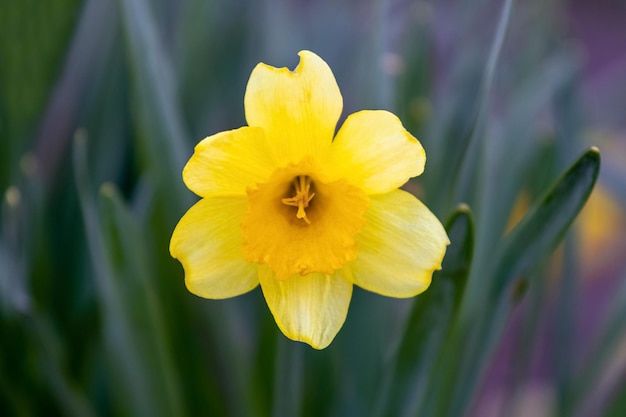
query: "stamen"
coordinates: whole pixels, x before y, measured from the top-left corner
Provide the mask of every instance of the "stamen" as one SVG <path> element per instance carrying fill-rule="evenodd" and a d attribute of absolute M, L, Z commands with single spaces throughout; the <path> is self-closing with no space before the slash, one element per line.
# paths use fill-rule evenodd
<path fill-rule="evenodd" d="M 307 224 L 311 224 L 311 223 L 306 214 L 305 210 L 315 195 L 315 193 L 310 193 L 311 189 L 311 181 L 309 177 L 304 175 L 299 175 L 294 179 L 293 184 L 295 195 L 292 197 L 281 199 L 281 202 L 286 205 L 296 207 L 298 208 L 296 215 L 297 218 L 304 220 Z"/>

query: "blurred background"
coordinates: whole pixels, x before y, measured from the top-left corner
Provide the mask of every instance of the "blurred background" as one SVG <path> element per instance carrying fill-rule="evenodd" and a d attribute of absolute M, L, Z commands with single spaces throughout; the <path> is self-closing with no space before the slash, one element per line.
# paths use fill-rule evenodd
<path fill-rule="evenodd" d="M 467 416 L 626 416 L 626 3 L 620 0 L 438 1 L 376 0 L 361 1 L 213 0 L 0 0 L 0 192 L 2 196 L 0 231 L 0 416 L 297 416 L 415 415 L 430 408 L 411 394 L 396 396 L 388 369 L 405 367 L 396 352 L 411 336 L 406 324 L 417 301 L 389 299 L 356 289 L 346 323 L 329 349 L 319 352 L 284 338 L 277 328 L 258 289 L 232 300 L 204 301 L 185 291 L 182 266 L 168 255 L 169 238 L 178 219 L 197 199 L 182 183 L 181 170 L 197 142 L 210 134 L 244 125 L 243 97 L 249 74 L 258 62 L 295 68 L 301 48 L 314 51 L 331 66 L 344 98 L 344 116 L 362 109 L 387 109 L 396 113 L 427 150 L 426 172 L 406 185 L 445 222 L 461 202 L 469 205 L 474 220 L 473 255 L 463 305 L 487 303 L 483 289 L 502 239 L 588 146 L 599 147 L 603 165 L 592 195 L 563 242 L 534 267 L 511 303 L 471 385 L 428 391 L 431 380 L 419 372 L 423 394 L 449 398 Z M 461 415 L 451 410 L 420 415 Z"/>

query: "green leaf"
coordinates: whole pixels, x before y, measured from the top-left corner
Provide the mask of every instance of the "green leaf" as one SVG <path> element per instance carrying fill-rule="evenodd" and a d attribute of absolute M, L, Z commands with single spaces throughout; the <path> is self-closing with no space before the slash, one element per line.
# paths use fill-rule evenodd
<path fill-rule="evenodd" d="M 547 258 L 560 242 L 590 195 L 598 175 L 600 163 L 599 151 L 592 147 L 582 155 L 560 178 L 503 241 L 498 252 L 494 255 L 494 266 L 491 271 L 492 277 L 486 282 L 495 282 L 492 287 L 486 289 L 485 302 L 477 308 L 468 309 L 463 306 L 461 319 L 453 330 L 434 372 L 429 392 L 426 396 L 427 404 L 420 411 L 426 415 L 457 416 L 469 408 L 472 397 L 486 368 L 487 362 L 496 345 L 505 323 L 512 304 L 512 290 L 528 275 Z"/>
<path fill-rule="evenodd" d="M 164 324 L 159 303 L 150 280 L 154 275 L 150 269 L 144 243 L 137 226 L 138 222 L 134 219 L 122 201 L 118 191 L 112 184 L 104 184 L 100 191 L 100 203 L 104 240 L 110 262 L 114 269 L 113 278 L 119 289 L 131 321 L 135 329 L 141 329 L 143 336 L 136 341 L 143 351 L 148 366 L 146 372 L 159 382 L 155 384 L 156 395 L 161 395 L 168 415 L 184 416 L 183 410 L 180 379 L 173 366 Z"/>
<path fill-rule="evenodd" d="M 185 143 L 186 136 L 177 94 L 175 76 L 160 39 L 153 13 L 146 0 L 119 0 L 119 4 L 127 40 L 128 52 L 139 119 L 139 136 L 147 156 L 149 168 L 155 182 L 167 197 L 169 220 L 174 220 L 192 204 L 191 194 L 182 185 L 181 172 L 189 151 Z"/>
<path fill-rule="evenodd" d="M 159 324 L 144 268 L 140 264 L 143 255 L 139 253 L 143 245 L 137 238 L 137 233 L 129 216 L 123 210 L 121 204 L 109 187 L 105 187 L 103 202 L 107 221 L 103 223 L 91 193 L 86 166 L 86 137 L 78 131 L 74 146 L 74 173 L 90 252 L 95 275 L 98 298 L 101 304 L 105 339 L 108 357 L 111 388 L 118 397 L 122 414 L 155 416 L 184 415 L 177 390 L 179 385 L 164 351 L 164 338 L 159 328 Z"/>
<path fill-rule="evenodd" d="M 68 361 L 65 352 L 62 338 L 53 327 L 48 318 L 39 312 L 32 311 L 30 316 L 24 316 L 23 321 L 36 343 L 40 361 L 39 370 L 44 375 L 53 394 L 66 416 L 79 417 L 93 417 L 97 415 L 83 387 L 78 385 L 71 377 L 66 369 Z"/>
<path fill-rule="evenodd" d="M 460 201 L 467 201 L 472 194 L 472 182 L 477 171 L 476 166 L 480 163 L 479 159 L 480 144 L 484 140 L 488 117 L 491 93 L 495 79 L 496 70 L 504 41 L 511 19 L 513 4 L 513 0 L 505 0 L 501 8 L 480 83 L 480 88 L 475 95 L 477 98 L 467 131 L 460 132 L 460 135 L 454 135 L 439 154 L 453 168 L 453 172 L 439 178 L 437 188 L 432 190 L 435 198 L 435 211 L 441 209 L 441 205 L 449 207 L 449 202 Z M 458 108 L 463 113 L 467 112 L 467 106 Z M 436 165 L 441 166 L 443 161 L 435 160 Z M 464 85 L 471 85 L 471 82 L 465 82 Z M 447 197 L 448 201 L 441 201 Z"/>
<path fill-rule="evenodd" d="M 63 65 L 74 28 L 84 2 L 77 0 L 60 0 L 53 2 L 43 2 L 34 0 L 0 1 L 0 56 L 2 60 L 0 67 L 0 136 L 2 140 L 2 148 L 0 152 L 0 191 L 14 181 L 19 169 L 20 156 L 31 146 L 38 126 L 40 115 L 44 111 Z"/>
<path fill-rule="evenodd" d="M 402 416 L 415 415 L 423 398 L 429 380 L 429 376 L 442 345 L 456 318 L 471 266 L 474 240 L 473 222 L 469 208 L 462 204 L 452 215 L 448 221 L 446 227 L 451 243 L 447 250 L 441 270 L 434 273 L 432 284 L 428 290 L 415 299 L 412 310 L 408 318 L 405 331 L 395 356 L 392 360 L 391 371 L 383 388 L 384 393 L 378 401 L 386 404 L 377 412 L 386 416 Z"/>
<path fill-rule="evenodd" d="M 294 343 L 281 335 L 280 334 L 276 351 L 276 364 L 274 385 L 272 417 L 289 417 L 302 415 L 302 408 L 304 365 L 303 363 L 305 346 L 299 343 Z"/>
<path fill-rule="evenodd" d="M 536 266 L 545 260 L 562 240 L 565 234 L 587 200 L 595 184 L 599 172 L 600 162 L 600 154 L 597 148 L 590 148 L 568 169 L 541 200 L 505 238 L 495 259 L 497 259 L 493 272 L 495 286 L 491 290 L 490 300 L 500 302 L 519 281 L 519 279 L 533 272 Z"/>

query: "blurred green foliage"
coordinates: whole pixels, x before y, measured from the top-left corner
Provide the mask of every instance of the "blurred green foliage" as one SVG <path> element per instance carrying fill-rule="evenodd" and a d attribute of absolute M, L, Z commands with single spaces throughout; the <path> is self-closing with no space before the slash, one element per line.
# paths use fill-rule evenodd
<path fill-rule="evenodd" d="M 0 416 L 192 416 L 443 416 L 482 415 L 490 370 L 512 313 L 523 302 L 542 307 L 525 313 L 512 377 L 500 416 L 530 378 L 522 372 L 538 334 L 538 311 L 546 304 L 557 304 L 559 362 L 546 379 L 553 400 L 544 412 L 554 416 L 625 414 L 625 385 L 617 383 L 599 395 L 594 390 L 612 364 L 626 327 L 626 288 L 613 294 L 588 353 L 575 349 L 572 310 L 577 298 L 577 243 L 570 238 L 561 259 L 549 260 L 589 196 L 598 176 L 600 161 L 597 149 L 584 149 L 582 133 L 587 127 L 581 101 L 582 59 L 567 37 L 565 2 L 428 1 L 321 2 L 273 0 L 255 2 L 218 0 L 0 1 L 0 188 L 3 192 L 0 255 Z M 243 95 L 250 70 L 258 61 L 294 68 L 299 49 L 312 49 L 330 63 L 344 96 L 344 115 L 363 108 L 388 108 L 423 142 L 428 158 L 426 173 L 407 184 L 444 221 L 452 243 L 429 291 L 413 300 L 394 300 L 355 290 L 347 323 L 329 348 L 320 352 L 285 339 L 278 330 L 258 290 L 232 300 L 208 301 L 196 298 L 184 289 L 182 268 L 167 252 L 173 226 L 195 198 L 182 184 L 181 169 L 196 143 L 206 135 L 244 125 Z M 512 212 L 524 194 L 532 204 L 529 212 L 510 232 Z M 553 262 L 559 265 L 556 284 L 547 285 Z"/>
<path fill-rule="evenodd" d="M 11 176 L 18 168 L 17 162 L 28 147 L 28 140 L 37 133 L 37 121 L 44 108 L 62 69 L 63 62 L 80 10 L 81 3 L 77 0 L 63 0 L 56 2 L 42 2 L 35 0 L 17 1 L 3 1 L 0 7 L 0 25 L 2 32 L 0 39 L 0 56 L 2 60 L 0 67 L 0 109 L 3 144 L 3 151 L 0 157 L 0 184 L 4 190 L 10 184 Z"/>

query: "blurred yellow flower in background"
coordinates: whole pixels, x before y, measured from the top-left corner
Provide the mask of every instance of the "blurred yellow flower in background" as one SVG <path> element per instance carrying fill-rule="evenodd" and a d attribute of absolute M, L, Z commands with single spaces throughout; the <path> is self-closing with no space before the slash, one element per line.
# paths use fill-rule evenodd
<path fill-rule="evenodd" d="M 260 284 L 267 303 L 281 331 L 291 339 L 305 342 L 319 350 L 329 345 L 345 321 L 354 285 L 388 297 L 413 297 L 428 288 L 433 271 L 440 268 L 449 240 L 440 222 L 418 199 L 397 188 L 424 171 L 425 153 L 419 141 L 406 131 L 397 117 L 386 111 L 360 111 L 349 116 L 335 137 L 335 129 L 343 107 L 342 97 L 331 70 L 321 58 L 309 51 L 300 51 L 300 64 L 294 71 L 258 64 L 250 76 L 244 99 L 247 126 L 209 136 L 199 143 L 183 171 L 183 179 L 188 188 L 203 198 L 180 219 L 171 239 L 169 252 L 183 264 L 187 289 L 198 296 L 214 299 L 228 298 L 248 292 Z"/>

